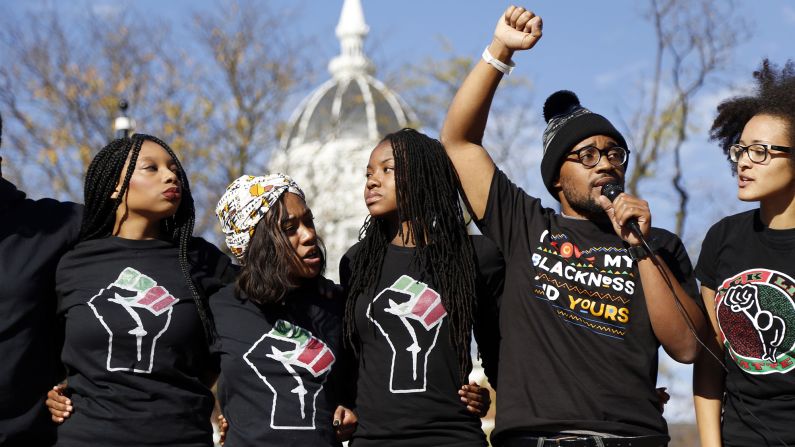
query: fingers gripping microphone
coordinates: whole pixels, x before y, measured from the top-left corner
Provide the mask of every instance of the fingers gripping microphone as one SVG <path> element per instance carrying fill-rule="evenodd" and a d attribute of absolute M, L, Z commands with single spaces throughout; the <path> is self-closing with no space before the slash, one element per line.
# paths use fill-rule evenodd
<path fill-rule="evenodd" d="M 704 351 L 708 353 L 727 374 L 729 371 L 722 360 L 722 353 L 715 353 L 702 341 L 697 332 L 691 319 L 686 312 L 669 279 L 656 258 L 652 256 L 651 259 L 665 279 L 666 283 L 673 297 L 677 309 L 684 319 L 690 332 L 700 345 Z M 777 438 L 783 447 L 787 445 L 776 433 L 747 407 L 743 398 L 742 393 L 729 388 L 729 384 L 727 384 L 726 392 L 738 398 L 742 406 L 749 415 L 770 435 L 770 439 Z M 612 202 L 624 191 L 621 185 L 613 183 L 609 183 L 602 186 L 601 194 L 606 197 Z M 630 219 L 626 224 L 630 229 L 639 239 L 648 252 L 653 253 L 646 241 L 643 237 L 638 223 L 636 219 Z"/>
<path fill-rule="evenodd" d="M 602 186 L 601 194 L 606 197 L 613 203 L 619 195 L 624 192 L 623 186 L 615 183 L 609 183 Z M 643 241 L 645 245 L 645 243 L 642 232 L 636 219 L 632 218 L 633 219 L 628 220 L 625 225 L 629 227 L 633 234 Z"/>
<path fill-rule="evenodd" d="M 676 308 L 685 320 L 688 329 L 701 347 L 706 352 L 716 361 L 720 368 L 728 374 L 729 371 L 723 363 L 723 353 L 714 353 L 704 342 L 698 334 L 694 326 L 692 321 L 685 310 L 670 281 L 666 279 L 666 283 L 673 296 Z M 779 436 L 748 408 L 741 393 L 729 388 L 727 383 L 726 392 L 735 396 L 748 414 L 755 419 L 760 426 L 765 428 L 771 439 L 777 438 L 783 447 L 787 445 Z M 602 195 L 606 197 L 612 202 L 625 190 L 622 186 L 614 183 L 608 183 L 602 187 Z M 631 231 L 636 235 L 651 254 L 651 250 L 640 232 L 640 227 L 635 219 L 631 219 L 627 223 Z M 658 269 L 662 269 L 657 259 L 652 256 L 651 259 Z M 666 278 L 665 271 L 660 270 L 660 273 Z"/>

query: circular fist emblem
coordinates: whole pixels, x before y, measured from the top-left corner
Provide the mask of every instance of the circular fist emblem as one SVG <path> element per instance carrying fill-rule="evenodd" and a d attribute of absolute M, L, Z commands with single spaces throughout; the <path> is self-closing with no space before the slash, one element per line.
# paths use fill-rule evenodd
<path fill-rule="evenodd" d="M 793 349 L 795 345 L 795 303 L 792 298 L 795 293 L 795 281 L 787 275 L 773 270 L 753 269 L 742 272 L 723 282 L 716 295 L 716 313 L 723 340 L 728 353 L 737 365 L 747 373 L 754 374 L 786 373 L 794 368 Z"/>

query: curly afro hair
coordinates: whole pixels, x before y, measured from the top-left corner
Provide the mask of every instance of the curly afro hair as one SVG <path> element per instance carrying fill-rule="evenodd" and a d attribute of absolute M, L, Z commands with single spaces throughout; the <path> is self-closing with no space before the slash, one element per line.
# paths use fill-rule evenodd
<path fill-rule="evenodd" d="M 711 139 L 719 143 L 723 151 L 728 157 L 729 147 L 738 142 L 747 122 L 756 115 L 765 114 L 781 118 L 788 122 L 789 146 L 795 146 L 795 64 L 791 59 L 780 69 L 765 58 L 759 69 L 753 73 L 756 83 L 754 95 L 735 97 L 721 103 L 717 108 L 718 114 L 713 123 L 710 132 Z M 734 171 L 736 165 L 730 162 Z"/>

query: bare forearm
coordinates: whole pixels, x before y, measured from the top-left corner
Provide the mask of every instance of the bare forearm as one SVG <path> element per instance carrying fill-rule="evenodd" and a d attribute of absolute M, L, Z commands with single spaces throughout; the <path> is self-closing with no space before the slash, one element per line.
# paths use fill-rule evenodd
<path fill-rule="evenodd" d="M 720 423 L 722 400 L 724 390 L 725 376 L 716 359 L 712 358 L 707 352 L 702 352 L 694 365 L 693 374 L 693 382 L 694 404 L 701 445 L 705 447 L 721 447 L 721 436 Z M 722 353 L 719 348 L 715 349 L 715 343 L 706 344 L 720 357 Z"/>
<path fill-rule="evenodd" d="M 702 447 L 722 447 L 720 427 L 721 400 L 707 399 L 700 396 L 694 396 L 694 403 L 700 442 Z"/>
<path fill-rule="evenodd" d="M 450 107 L 441 132 L 441 138 L 446 147 L 462 143 L 469 143 L 482 145 L 482 140 L 492 102 L 499 83 L 504 75 L 481 58 L 465 80 L 455 96 Z M 489 50 L 493 57 L 503 62 L 509 62 L 513 52 L 495 38 L 489 46 Z"/>
<path fill-rule="evenodd" d="M 655 257 L 662 269 L 662 273 L 649 257 L 638 262 L 638 267 L 645 296 L 649 316 L 655 335 L 667 352 L 674 360 L 684 363 L 692 363 L 696 358 L 700 347 L 694 335 L 689 328 L 685 318 L 677 307 L 676 300 L 677 297 L 688 318 L 692 323 L 699 337 L 703 338 L 706 324 L 703 313 L 696 303 L 684 290 L 661 258 Z M 673 288 L 676 298 L 672 294 L 669 285 Z"/>
<path fill-rule="evenodd" d="M 491 104 L 503 74 L 481 59 L 467 77 L 452 102 L 441 133 L 441 140 L 459 176 L 465 194 L 476 217 L 481 219 L 485 212 L 489 189 L 495 168 L 493 161 L 482 146 L 482 140 Z M 506 61 L 511 52 L 503 45 L 499 52 Z M 493 43 L 490 47 L 500 46 Z"/>
<path fill-rule="evenodd" d="M 493 39 L 488 49 L 492 57 L 503 64 L 492 61 L 492 66 L 481 59 L 467 77 L 451 103 L 441 134 L 441 140 L 458 174 L 469 205 L 477 218 L 483 218 L 495 167 L 494 162 L 481 145 L 492 101 L 504 71 L 509 68 L 503 65 L 509 63 L 514 51 L 531 49 L 542 36 L 542 23 L 541 18 L 521 7 L 509 6 L 498 20 Z"/>

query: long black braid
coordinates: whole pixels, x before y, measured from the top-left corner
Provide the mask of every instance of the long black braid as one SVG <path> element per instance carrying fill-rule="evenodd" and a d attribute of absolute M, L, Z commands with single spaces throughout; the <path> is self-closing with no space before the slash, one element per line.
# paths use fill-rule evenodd
<path fill-rule="evenodd" d="M 440 142 L 412 129 L 404 129 L 388 135 L 382 140 L 391 142 L 394 157 L 398 215 L 399 222 L 407 222 L 409 234 L 403 235 L 404 239 L 413 240 L 416 245 L 413 261 L 422 269 L 431 273 L 434 285 L 448 314 L 450 340 L 459 360 L 459 372 L 462 383 L 466 383 L 471 366 L 470 347 L 472 323 L 476 304 L 476 275 L 473 250 L 459 203 L 459 182 L 455 171 Z M 361 246 L 351 265 L 351 277 L 345 317 L 345 336 L 354 346 L 354 312 L 357 298 L 361 295 L 372 296 L 379 281 L 384 257 L 391 238 L 388 232 L 388 226 L 383 218 L 367 218 L 360 232 Z"/>
<path fill-rule="evenodd" d="M 174 215 L 161 221 L 161 234 L 170 241 L 178 244 L 178 261 L 183 275 L 194 299 L 208 342 L 214 339 L 214 326 L 207 311 L 206 299 L 195 284 L 191 276 L 188 253 L 195 221 L 195 208 L 187 176 L 177 156 L 165 142 L 153 136 L 135 133 L 133 136 L 114 140 L 97 153 L 90 164 L 85 177 L 84 196 L 85 206 L 79 241 L 104 238 L 111 236 L 114 228 L 116 213 L 126 194 L 142 146 L 145 141 L 151 141 L 161 146 L 172 158 L 176 164 L 182 197 L 179 207 Z M 118 184 L 118 180 L 129 157 L 129 161 L 122 183 Z M 111 198 L 118 185 L 118 192 L 115 198 Z"/>

